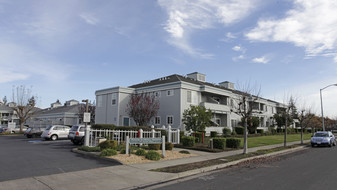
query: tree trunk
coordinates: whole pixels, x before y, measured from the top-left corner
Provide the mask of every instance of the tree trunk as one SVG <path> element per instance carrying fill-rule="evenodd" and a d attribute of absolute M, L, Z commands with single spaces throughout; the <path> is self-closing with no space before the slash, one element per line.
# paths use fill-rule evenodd
<path fill-rule="evenodd" d="M 301 124 L 301 144 L 303 144 L 303 128 Z"/>
<path fill-rule="evenodd" d="M 20 133 L 24 132 L 23 131 L 23 129 L 24 123 L 20 121 Z"/>
<path fill-rule="evenodd" d="M 247 143 L 248 145 L 247 140 L 247 118 L 245 118 L 244 121 L 244 141 L 243 154 L 247 154 L 248 152 Z"/>

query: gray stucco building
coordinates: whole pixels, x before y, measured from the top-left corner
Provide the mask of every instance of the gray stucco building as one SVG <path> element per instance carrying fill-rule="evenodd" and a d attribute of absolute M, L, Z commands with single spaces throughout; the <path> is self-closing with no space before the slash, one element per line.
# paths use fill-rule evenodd
<path fill-rule="evenodd" d="M 129 118 L 128 114 L 126 113 L 127 105 L 132 94 L 145 92 L 154 93 L 160 102 L 160 108 L 157 116 L 151 121 L 151 125 L 158 127 L 170 125 L 174 128 L 184 129 L 182 122 L 182 117 L 184 110 L 188 109 L 191 105 L 200 105 L 205 107 L 213 112 L 213 121 L 216 126 L 233 128 L 237 126 L 242 117 L 234 113 L 231 109 L 242 92 L 235 90 L 233 83 L 227 81 L 216 84 L 206 82 L 206 75 L 196 72 L 183 76 L 175 74 L 127 87 L 115 87 L 96 91 L 96 124 L 113 124 L 119 126 L 134 126 L 135 124 L 133 120 Z M 265 129 L 273 123 L 272 118 L 276 112 L 277 108 L 284 105 L 274 101 L 262 98 L 259 98 L 254 109 L 258 110 L 258 114 L 253 115 L 260 118 L 260 128 Z"/>

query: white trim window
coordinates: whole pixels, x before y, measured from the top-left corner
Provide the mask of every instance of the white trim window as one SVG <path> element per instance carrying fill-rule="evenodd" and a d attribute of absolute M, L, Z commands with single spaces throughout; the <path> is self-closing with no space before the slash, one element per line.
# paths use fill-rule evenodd
<path fill-rule="evenodd" d="M 113 105 L 113 106 L 117 104 L 117 94 L 115 93 L 113 94 L 112 95 L 111 105 Z"/>
<path fill-rule="evenodd" d="M 167 90 L 167 96 L 173 96 L 174 95 L 174 91 L 172 90 Z"/>
<path fill-rule="evenodd" d="M 187 103 L 192 103 L 192 92 L 191 91 L 187 91 Z"/>
<path fill-rule="evenodd" d="M 155 97 L 159 98 L 160 96 L 161 98 L 161 91 L 157 91 L 155 92 L 154 93 Z"/>
<path fill-rule="evenodd" d="M 172 115 L 168 115 L 170 116 L 167 116 L 167 125 L 172 125 L 174 120 L 174 117 Z"/>
<path fill-rule="evenodd" d="M 123 117 L 123 126 L 130 126 L 130 118 L 128 117 Z"/>
<path fill-rule="evenodd" d="M 155 125 L 160 125 L 161 123 L 161 117 L 160 116 L 156 116 L 155 119 Z"/>

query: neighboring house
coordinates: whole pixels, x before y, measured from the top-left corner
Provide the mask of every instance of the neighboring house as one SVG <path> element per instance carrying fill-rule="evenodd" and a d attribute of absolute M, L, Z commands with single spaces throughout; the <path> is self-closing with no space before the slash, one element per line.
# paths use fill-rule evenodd
<path fill-rule="evenodd" d="M 180 128 L 184 130 L 182 119 L 183 112 L 192 105 L 199 105 L 205 107 L 213 112 L 213 121 L 215 126 L 235 128 L 241 120 L 241 116 L 234 113 L 231 106 L 236 103 L 242 92 L 235 90 L 233 83 L 227 81 L 218 84 L 218 85 L 206 82 L 206 75 L 196 72 L 183 76 L 176 74 L 169 76 L 126 87 L 117 87 L 99 90 L 96 91 L 96 124 L 113 124 L 119 126 L 131 126 L 135 125 L 134 120 L 130 119 L 126 111 L 131 94 L 138 93 L 153 93 L 158 99 L 160 103 L 160 108 L 156 117 L 149 124 L 158 127 L 170 125 L 174 128 Z M 260 128 L 267 130 L 269 126 L 273 124 L 273 116 L 279 107 L 285 107 L 280 103 L 270 100 L 261 98 L 254 104 L 254 111 L 259 113 L 252 115 L 260 118 Z"/>
<path fill-rule="evenodd" d="M 15 122 L 17 124 L 19 124 L 19 121 L 15 114 L 15 113 L 12 107 L 10 106 L 13 104 L 6 104 L 8 105 L 2 104 L 0 104 L 0 126 L 8 126 L 8 123 Z"/>
<path fill-rule="evenodd" d="M 70 126 L 75 125 L 82 123 L 81 119 L 79 117 L 80 111 L 80 107 L 84 104 L 80 104 L 79 101 L 74 100 L 70 100 L 68 101 L 63 105 L 61 104 L 59 100 L 58 100 L 54 103 L 52 103 L 50 108 L 40 110 L 30 119 L 25 123 L 31 127 L 37 127 L 41 126 L 42 127 L 50 125 L 55 125 L 57 124 L 62 125 L 66 125 Z"/>

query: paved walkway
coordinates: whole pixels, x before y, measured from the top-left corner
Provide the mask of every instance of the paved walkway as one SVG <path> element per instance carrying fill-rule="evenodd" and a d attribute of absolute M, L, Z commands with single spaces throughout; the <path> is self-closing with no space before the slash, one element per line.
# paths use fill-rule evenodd
<path fill-rule="evenodd" d="M 45 190 L 43 189 L 64 190 L 69 189 L 73 190 L 98 189 L 102 190 L 107 189 L 133 189 L 167 181 L 181 177 L 181 174 L 174 174 L 148 171 L 148 170 L 158 168 L 202 161 L 224 157 L 232 155 L 242 154 L 242 150 L 238 150 L 218 153 L 211 153 L 188 150 L 192 153 L 198 154 L 199 156 L 192 157 L 173 160 L 160 161 L 148 163 L 116 166 L 93 169 L 45 176 L 33 177 L 15 180 L 0 182 L 0 190 L 4 189 L 8 190 L 10 189 Z M 283 146 L 283 144 L 279 144 L 273 145 L 251 148 L 248 151 L 253 152 L 262 149 L 268 149 Z M 297 144 L 300 142 L 291 142 L 287 145 Z M 188 175 L 185 171 L 184 177 Z M 189 175 L 196 174 L 194 172 Z"/>

